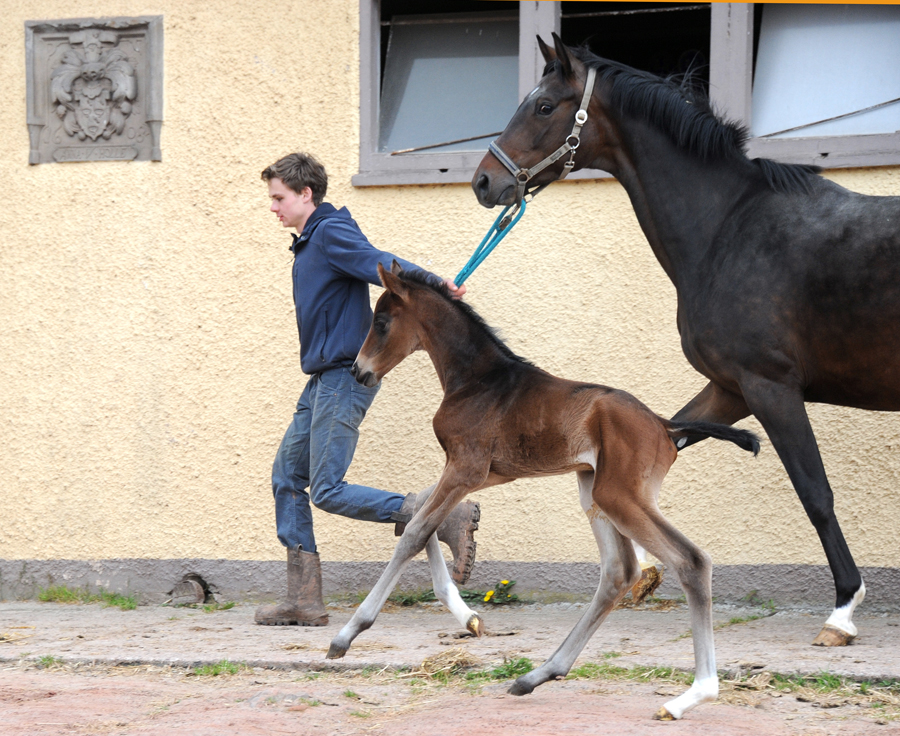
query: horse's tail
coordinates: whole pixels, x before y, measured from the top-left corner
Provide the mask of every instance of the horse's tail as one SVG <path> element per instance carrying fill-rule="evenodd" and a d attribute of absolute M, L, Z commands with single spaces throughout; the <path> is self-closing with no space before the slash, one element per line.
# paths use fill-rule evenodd
<path fill-rule="evenodd" d="M 758 436 L 749 431 L 711 422 L 697 421 L 669 421 L 667 425 L 667 432 L 679 450 L 686 445 L 688 440 L 697 441 L 712 438 L 729 441 L 756 456 L 760 449 L 760 440 Z"/>

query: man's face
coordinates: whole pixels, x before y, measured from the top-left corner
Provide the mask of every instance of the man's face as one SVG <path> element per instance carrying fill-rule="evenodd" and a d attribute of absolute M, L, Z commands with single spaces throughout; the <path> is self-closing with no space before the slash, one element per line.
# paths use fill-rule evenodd
<path fill-rule="evenodd" d="M 268 181 L 269 195 L 271 199 L 270 211 L 274 212 L 284 227 L 293 228 L 301 232 L 309 217 L 315 209 L 312 199 L 312 190 L 307 186 L 299 193 L 295 192 L 283 183 L 282 179 L 274 178 Z"/>

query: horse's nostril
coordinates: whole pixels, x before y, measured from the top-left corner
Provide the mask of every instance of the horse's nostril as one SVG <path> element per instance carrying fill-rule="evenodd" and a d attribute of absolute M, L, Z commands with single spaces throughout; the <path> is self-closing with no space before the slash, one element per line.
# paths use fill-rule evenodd
<path fill-rule="evenodd" d="M 358 374 L 358 368 L 356 362 L 354 362 L 350 368 L 350 372 L 353 377 L 356 377 Z"/>
<path fill-rule="evenodd" d="M 481 195 L 485 195 L 488 190 L 490 185 L 489 178 L 486 173 L 482 173 L 478 178 L 476 182 L 475 188 L 477 193 Z"/>

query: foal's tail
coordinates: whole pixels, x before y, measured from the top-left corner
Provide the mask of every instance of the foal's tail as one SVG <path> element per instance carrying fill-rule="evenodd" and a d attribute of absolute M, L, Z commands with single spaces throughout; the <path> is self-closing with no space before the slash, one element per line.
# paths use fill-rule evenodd
<path fill-rule="evenodd" d="M 760 449 L 760 438 L 752 432 L 717 423 L 698 421 L 687 421 L 683 422 L 669 421 L 667 428 L 668 433 L 679 450 L 685 446 L 688 440 L 697 441 L 712 438 L 729 441 L 756 456 Z"/>

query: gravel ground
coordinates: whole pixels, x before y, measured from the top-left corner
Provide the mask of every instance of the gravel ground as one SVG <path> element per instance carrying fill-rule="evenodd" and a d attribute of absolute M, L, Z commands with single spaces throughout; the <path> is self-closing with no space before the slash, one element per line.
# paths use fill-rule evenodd
<path fill-rule="evenodd" d="M 811 689 L 780 691 L 772 686 L 771 675 L 814 675 L 825 672 L 860 681 L 900 680 L 900 614 L 857 614 L 860 636 L 852 646 L 837 650 L 809 646 L 823 619 L 823 611 L 771 611 L 755 608 L 716 608 L 716 644 L 724 691 L 718 703 L 698 707 L 677 724 L 651 721 L 653 712 L 686 687 L 660 669 L 637 679 L 605 671 L 601 677 L 548 683 L 522 699 L 505 694 L 510 682 L 467 681 L 460 675 L 443 684 L 424 673 L 423 664 L 455 660 L 482 672 L 524 656 L 538 664 L 552 653 L 583 612 L 580 604 L 527 605 L 487 607 L 482 611 L 490 634 L 480 639 L 462 637 L 461 627 L 438 604 L 386 609 L 371 629 L 360 635 L 343 661 L 323 659 L 331 638 L 353 613 L 352 606 L 330 605 L 331 624 L 323 628 L 255 626 L 252 605 L 239 604 L 229 610 L 145 606 L 129 612 L 97 604 L 69 605 L 20 601 L 0 603 L 0 719 L 2 734 L 305 734 L 316 735 L 377 733 L 435 735 L 514 733 L 518 736 L 545 734 L 646 734 L 659 729 L 688 734 L 900 734 L 898 690 L 862 693 L 857 686 L 822 693 Z M 590 662 L 626 668 L 693 668 L 687 607 L 670 601 L 614 612 L 588 645 L 575 667 Z M 196 668 L 224 662 L 241 663 L 236 674 L 198 675 Z"/>

